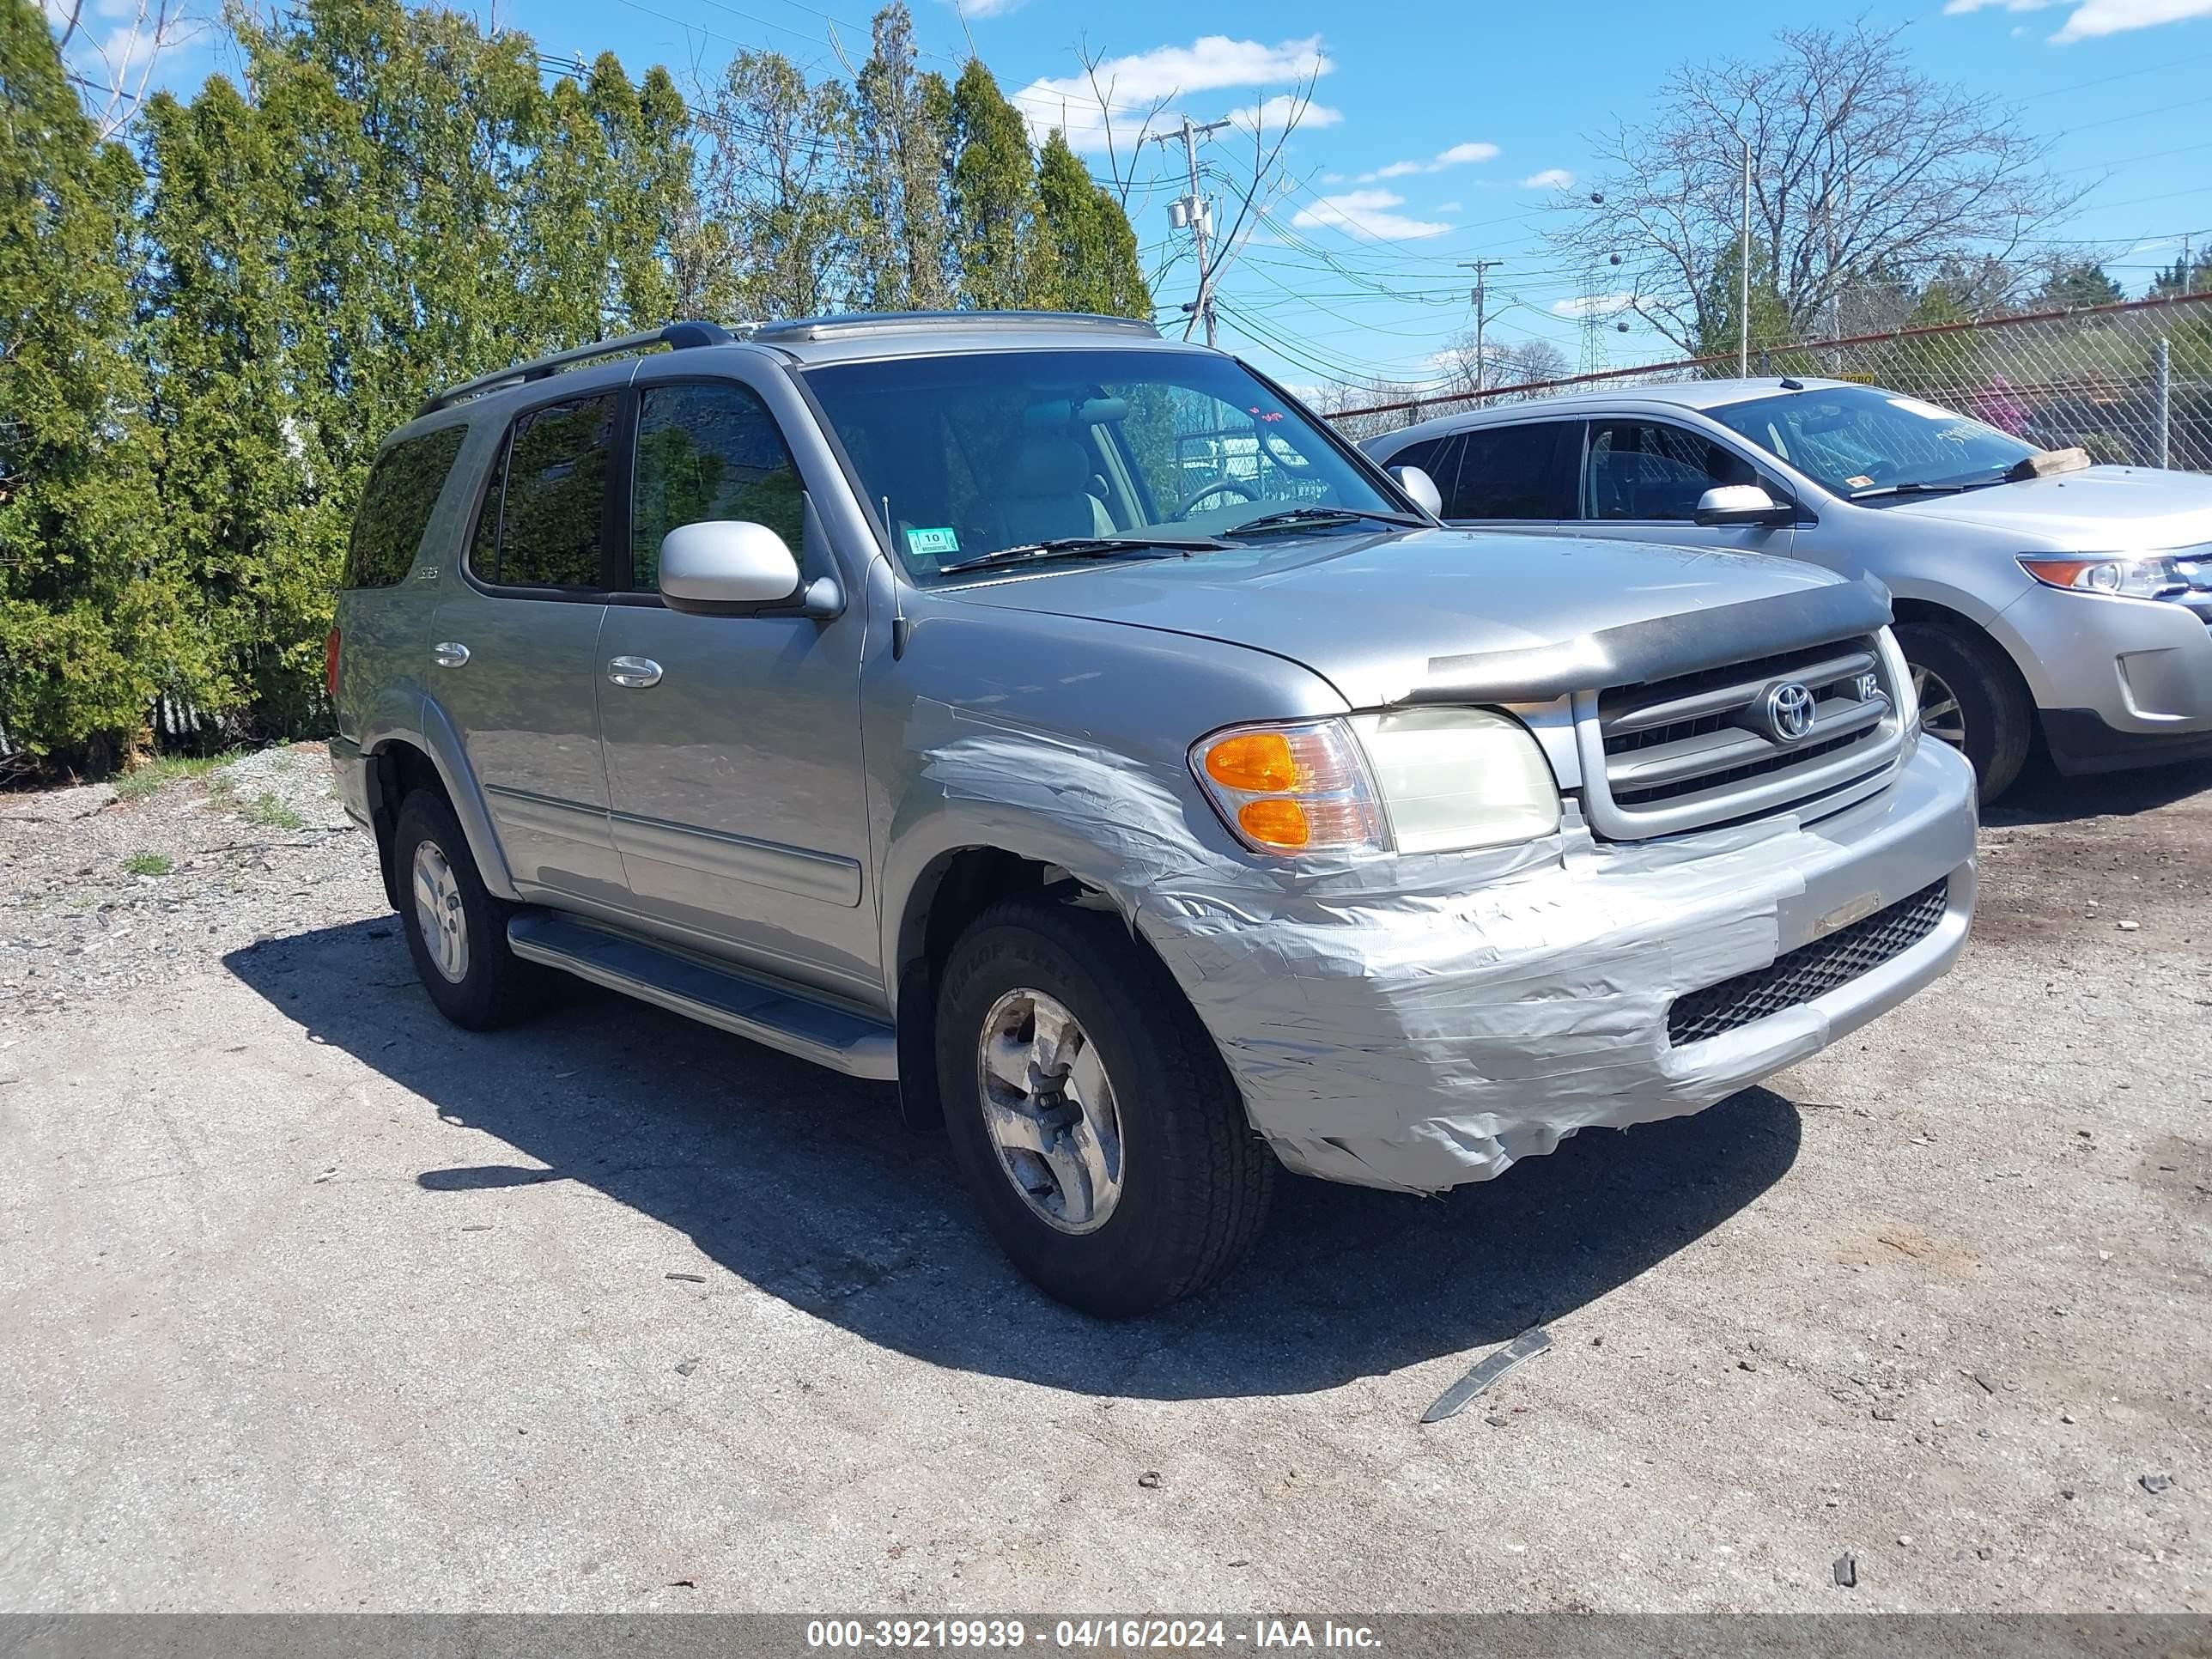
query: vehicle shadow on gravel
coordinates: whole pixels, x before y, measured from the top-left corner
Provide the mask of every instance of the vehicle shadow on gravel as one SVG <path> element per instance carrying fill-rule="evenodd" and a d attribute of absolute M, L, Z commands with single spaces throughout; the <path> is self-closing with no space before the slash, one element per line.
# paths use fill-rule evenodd
<path fill-rule="evenodd" d="M 1114 1325 L 1072 1314 L 1026 1285 L 981 1231 L 939 1137 L 906 1131 L 890 1086 L 853 1081 L 631 1000 L 581 986 L 549 1018 L 506 1032 L 473 1036 L 447 1025 L 416 985 L 396 917 L 264 941 L 225 957 L 228 969 L 295 1022 L 419 1096 L 446 1121 L 490 1133 L 515 1149 L 514 1161 L 422 1170 L 395 1227 L 495 1223 L 505 1188 L 548 1181 L 576 1180 L 690 1237 L 700 1252 L 750 1285 L 872 1341 L 937 1364 L 1099 1395 L 1180 1399 L 1306 1392 L 1498 1342 L 1584 1305 L 1715 1229 L 1778 1181 L 1796 1158 L 1802 1125 L 1791 1103 L 1766 1090 L 1749 1090 L 1699 1115 L 1620 1133 L 1593 1131 L 1490 1183 L 1426 1200 L 1287 1178 L 1252 1261 L 1216 1291 L 1149 1319 Z M 680 1250 L 671 1269 L 697 1266 Z"/>
<path fill-rule="evenodd" d="M 2105 816 L 2131 817 L 2155 811 L 2212 787 L 2212 762 L 2184 763 L 2077 777 L 2061 776 L 2045 760 L 2039 759 L 1999 803 L 1984 810 L 1982 821 L 1989 827 L 2008 828 L 2059 823 Z"/>

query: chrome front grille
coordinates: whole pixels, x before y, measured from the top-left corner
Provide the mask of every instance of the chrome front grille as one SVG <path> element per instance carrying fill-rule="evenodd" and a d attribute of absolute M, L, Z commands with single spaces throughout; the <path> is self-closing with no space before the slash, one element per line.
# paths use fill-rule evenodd
<path fill-rule="evenodd" d="M 1904 735 L 1891 665 L 1876 635 L 1856 636 L 1577 698 L 1577 733 L 1584 760 L 1585 809 L 1595 833 L 1612 839 L 1646 838 L 1788 811 L 1830 811 L 1881 787 L 1900 752 Z"/>

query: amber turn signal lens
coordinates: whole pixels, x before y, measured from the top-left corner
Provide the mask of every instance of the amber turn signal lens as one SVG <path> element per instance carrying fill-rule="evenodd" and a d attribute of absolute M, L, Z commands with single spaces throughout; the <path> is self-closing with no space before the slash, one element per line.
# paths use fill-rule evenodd
<path fill-rule="evenodd" d="M 1255 732 L 1227 737 L 1206 751 L 1204 765 L 1209 776 L 1222 786 L 1244 792 L 1273 793 L 1291 790 L 1298 782 L 1298 769 L 1287 737 L 1275 732 Z"/>
<path fill-rule="evenodd" d="M 1304 808 L 1296 800 L 1282 799 L 1262 799 L 1247 802 L 1238 809 L 1237 821 L 1243 832 L 1256 842 L 1279 848 L 1295 848 L 1306 847 L 1311 840 L 1311 826 Z"/>

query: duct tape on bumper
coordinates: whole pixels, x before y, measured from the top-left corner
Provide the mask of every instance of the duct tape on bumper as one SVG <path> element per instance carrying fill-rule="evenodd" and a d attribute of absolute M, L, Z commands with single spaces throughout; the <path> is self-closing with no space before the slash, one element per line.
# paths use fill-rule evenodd
<path fill-rule="evenodd" d="M 917 714 L 923 775 L 983 830 L 1000 817 L 1083 883 L 1108 893 L 1160 955 L 1218 1042 L 1257 1130 L 1291 1169 L 1351 1183 L 1423 1193 L 1491 1178 L 1586 1127 L 1622 1127 L 1697 1111 L 1820 1048 L 1941 973 L 1962 945 L 1972 898 L 1972 770 L 1940 744 L 1921 744 L 1889 791 L 1808 827 L 1792 816 L 1650 843 L 1598 843 L 1577 825 L 1533 843 L 1468 854 L 1265 863 L 1214 850 L 1191 816 L 1211 813 L 1191 784 L 1061 737 L 975 721 L 933 705 Z M 1808 938 L 1833 892 L 1876 890 L 1885 905 L 1948 875 L 1952 908 L 1936 933 L 1861 982 L 1708 1042 L 1670 1048 L 1666 1014 L 1674 997 L 1762 967 Z"/>

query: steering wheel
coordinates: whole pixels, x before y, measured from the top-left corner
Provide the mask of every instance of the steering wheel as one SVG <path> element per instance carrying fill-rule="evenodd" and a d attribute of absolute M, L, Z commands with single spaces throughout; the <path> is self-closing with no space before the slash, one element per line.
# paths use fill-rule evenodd
<path fill-rule="evenodd" d="M 1202 501 L 1225 491 L 1240 495 L 1248 501 L 1256 502 L 1261 498 L 1252 486 L 1224 474 L 1218 477 L 1179 502 L 1168 516 L 1170 521 L 1181 521 Z"/>

